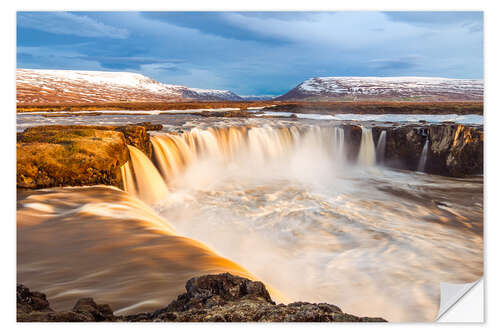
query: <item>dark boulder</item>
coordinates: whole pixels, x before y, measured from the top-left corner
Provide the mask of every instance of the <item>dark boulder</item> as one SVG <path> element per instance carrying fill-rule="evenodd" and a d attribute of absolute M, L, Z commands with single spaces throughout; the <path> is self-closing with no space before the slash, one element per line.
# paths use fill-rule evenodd
<path fill-rule="evenodd" d="M 49 303 L 47 299 L 45 294 L 38 292 L 31 292 L 28 288 L 21 284 L 22 285 L 17 285 L 17 308 L 19 313 L 20 309 L 22 312 L 43 311 L 51 311 L 53 310 L 49 307 Z"/>
<path fill-rule="evenodd" d="M 232 275 L 228 273 L 214 275 L 208 275 L 190 279 L 186 285 L 186 293 L 181 295 L 167 307 L 150 314 L 144 313 L 123 317 L 123 321 L 166 321 L 189 322 L 253 322 L 257 321 L 270 322 L 324 322 L 347 321 L 386 321 L 381 318 L 358 317 L 353 315 L 343 313 L 339 307 L 325 303 L 318 304 L 303 302 L 297 302 L 286 305 L 274 303 L 263 283 Z"/>
<path fill-rule="evenodd" d="M 23 285 L 17 285 L 17 322 L 84 322 L 107 321 L 115 321 L 116 317 L 114 316 L 110 307 L 106 304 L 102 305 L 97 304 L 90 298 L 81 299 L 77 301 L 72 311 L 64 311 L 56 312 L 51 309 L 47 300 L 45 294 L 34 291 L 33 292 Z"/>
<path fill-rule="evenodd" d="M 362 133 L 362 128 L 357 125 L 343 125 L 342 127 L 344 131 L 345 152 L 347 160 L 353 162 L 357 161 L 358 156 L 360 148 Z"/>
<path fill-rule="evenodd" d="M 186 293 L 181 295 L 168 306 L 154 312 L 123 316 L 114 316 L 110 306 L 96 304 L 92 298 L 79 299 L 71 311 L 56 312 L 51 310 L 44 294 L 29 291 L 26 287 L 18 285 L 18 302 L 17 321 L 85 321 L 168 322 L 172 321 L 183 322 L 315 322 L 386 322 L 383 318 L 360 317 L 342 312 L 340 308 L 332 304 L 322 303 L 295 302 L 287 305 L 274 303 L 263 283 L 232 275 L 228 273 L 214 275 L 206 275 L 190 279 L 186 284 Z M 37 311 L 32 305 L 38 304 Z"/>
<path fill-rule="evenodd" d="M 108 304 L 96 304 L 92 298 L 83 298 L 79 299 L 71 311 L 87 316 L 90 316 L 94 319 L 91 321 L 113 321 L 115 318 L 113 312 Z"/>
<path fill-rule="evenodd" d="M 207 275 L 190 279 L 186 284 L 187 293 L 181 295 L 166 308 L 166 311 L 183 311 L 195 308 L 211 307 L 217 305 L 223 305 L 228 302 L 235 301 L 242 299 L 249 299 L 269 302 L 274 304 L 268 292 L 263 283 L 251 281 L 247 279 L 232 275 L 228 273 L 216 275 Z"/>
<path fill-rule="evenodd" d="M 414 171 L 417 170 L 421 153 L 425 144 L 427 138 L 426 133 L 421 127 L 413 126 L 400 126 L 402 127 L 389 128 L 387 132 L 386 138 L 385 159 L 384 164 L 390 167 Z"/>
<path fill-rule="evenodd" d="M 430 146 L 428 160 L 425 171 L 449 176 L 458 177 L 481 174 L 483 173 L 483 148 L 484 136 L 482 127 L 477 127 L 454 124 L 448 125 L 435 125 L 429 127 Z"/>
<path fill-rule="evenodd" d="M 428 148 L 427 157 L 423 171 L 428 173 L 454 177 L 462 177 L 483 174 L 483 144 L 484 138 L 482 126 L 468 126 L 452 123 L 449 124 L 431 125 L 424 124 L 416 125 L 402 125 L 394 127 L 372 127 L 374 144 L 376 144 L 382 130 L 386 130 L 386 143 L 384 161 L 384 165 L 395 168 L 416 171 L 426 143 L 428 141 Z"/>

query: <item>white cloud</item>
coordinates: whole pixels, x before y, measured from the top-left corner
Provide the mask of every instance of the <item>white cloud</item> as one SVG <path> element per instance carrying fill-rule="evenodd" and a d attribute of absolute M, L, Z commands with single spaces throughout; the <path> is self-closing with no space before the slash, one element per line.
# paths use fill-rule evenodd
<path fill-rule="evenodd" d="M 122 39 L 127 38 L 129 33 L 126 29 L 119 28 L 107 25 L 87 16 L 74 14 L 66 12 L 19 12 L 17 17 L 19 26 L 43 31 L 58 34 L 72 35 L 86 37 L 104 37 Z"/>
<path fill-rule="evenodd" d="M 356 49 L 416 37 L 426 30 L 406 23 L 390 21 L 383 13 L 377 12 L 319 12 L 315 14 L 285 21 L 270 17 L 256 17 L 248 16 L 237 13 L 226 13 L 226 19 L 238 25 L 243 26 L 258 33 L 303 44 L 313 44 L 332 45 L 344 49 Z"/>

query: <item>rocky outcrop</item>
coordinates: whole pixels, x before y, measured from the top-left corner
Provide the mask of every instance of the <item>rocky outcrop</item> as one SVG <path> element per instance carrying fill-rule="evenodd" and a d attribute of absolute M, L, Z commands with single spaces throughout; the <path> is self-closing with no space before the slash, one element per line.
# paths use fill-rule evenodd
<path fill-rule="evenodd" d="M 357 125 L 344 125 L 342 127 L 344 131 L 344 139 L 346 143 L 345 152 L 347 161 L 354 162 L 357 160 L 360 148 L 362 133 L 362 128 Z"/>
<path fill-rule="evenodd" d="M 460 177 L 483 174 L 483 147 L 484 135 L 482 126 L 467 126 L 453 123 L 451 124 L 427 125 L 413 125 L 390 127 L 376 127 L 372 128 L 375 144 L 382 130 L 387 131 L 384 161 L 386 166 L 413 171 L 417 170 L 419 162 L 425 143 L 429 140 L 428 156 L 423 170 L 428 173 L 456 177 Z"/>
<path fill-rule="evenodd" d="M 30 128 L 18 136 L 17 149 L 17 186 L 21 188 L 39 188 L 59 186 L 71 186 L 105 184 L 117 186 L 121 186 L 121 179 L 120 168 L 129 158 L 125 138 L 121 132 L 88 128 L 44 129 Z"/>
<path fill-rule="evenodd" d="M 286 305 L 274 303 L 263 283 L 232 275 L 228 273 L 215 275 L 208 275 L 190 279 L 186 284 L 186 293 L 181 295 L 168 306 L 154 312 L 123 316 L 114 316 L 109 306 L 96 304 L 91 298 L 79 299 L 71 311 L 63 312 L 56 312 L 51 309 L 44 294 L 31 291 L 23 285 L 17 285 L 17 321 L 93 321 L 162 322 L 271 322 L 386 322 L 381 318 L 360 317 L 344 313 L 337 306 L 325 303 L 318 304 L 303 302 L 297 302 Z"/>
<path fill-rule="evenodd" d="M 145 127 L 141 126 L 132 126 L 128 125 L 126 126 L 117 127 L 115 130 L 123 133 L 125 139 L 127 144 L 135 147 L 139 149 L 147 155 L 151 160 L 152 156 L 152 144 L 150 140 L 150 137 Z"/>
<path fill-rule="evenodd" d="M 459 177 L 483 173 L 483 148 L 484 136 L 483 127 L 476 128 L 459 125 L 440 125 L 438 126 L 431 126 L 428 133 L 430 140 L 429 156 L 425 168 L 426 171 L 432 173 L 441 173 L 443 169 L 448 176 Z"/>
<path fill-rule="evenodd" d="M 86 126 L 82 125 L 60 126 L 61 125 L 32 127 L 17 135 L 17 187 L 22 188 L 42 188 L 60 186 L 76 186 L 101 184 L 122 187 L 120 167 L 130 159 L 127 145 L 132 145 L 143 151 L 148 157 L 152 158 L 152 145 L 147 131 L 161 129 L 161 125 L 155 125 L 148 123 L 139 125 L 111 126 Z"/>
<path fill-rule="evenodd" d="M 51 309 L 45 294 L 35 291 L 33 292 L 23 285 L 17 285 L 17 322 L 88 322 L 111 321 L 117 320 L 108 304 L 101 305 L 97 304 L 90 298 L 83 298 L 77 301 L 77 302 L 71 311 L 61 311 L 57 312 Z"/>

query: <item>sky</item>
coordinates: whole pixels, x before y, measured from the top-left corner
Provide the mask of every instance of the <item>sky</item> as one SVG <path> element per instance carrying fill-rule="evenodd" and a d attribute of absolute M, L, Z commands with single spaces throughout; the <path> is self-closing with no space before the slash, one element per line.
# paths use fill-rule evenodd
<path fill-rule="evenodd" d="M 323 76 L 430 76 L 483 79 L 483 12 L 405 12 L 345 11 L 340 12 L 17 12 L 17 68 L 117 71 L 137 72 L 164 83 L 185 85 L 190 87 L 212 89 L 228 89 L 240 95 L 281 95 L 309 78 Z"/>

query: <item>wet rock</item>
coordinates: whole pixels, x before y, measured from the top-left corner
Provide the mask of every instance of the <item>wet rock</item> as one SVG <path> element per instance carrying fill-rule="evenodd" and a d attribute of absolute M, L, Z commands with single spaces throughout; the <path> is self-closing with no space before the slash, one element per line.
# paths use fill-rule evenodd
<path fill-rule="evenodd" d="M 325 303 L 295 302 L 287 305 L 274 303 L 263 283 L 232 275 L 228 273 L 214 275 L 206 275 L 190 279 L 186 284 L 186 293 L 181 295 L 165 308 L 149 313 L 142 313 L 126 316 L 114 316 L 111 309 L 108 305 L 98 305 L 90 298 L 79 299 L 71 311 L 61 312 L 54 312 L 48 307 L 48 303 L 44 306 L 45 312 L 35 311 L 30 308 L 24 310 L 23 305 L 27 303 L 29 290 L 23 286 L 18 286 L 18 306 L 17 321 L 99 321 L 156 322 L 256 322 L 346 322 L 385 322 L 383 318 L 360 317 L 345 313 L 337 306 Z M 19 297 L 19 289 L 24 296 Z"/>
<path fill-rule="evenodd" d="M 113 321 L 115 318 L 113 312 L 108 304 L 96 304 L 92 298 L 83 298 L 79 299 L 73 308 L 73 312 L 81 314 L 85 316 L 91 316 L 93 319 L 93 321 Z"/>
<path fill-rule="evenodd" d="M 251 281 L 247 279 L 235 276 L 225 272 L 224 274 L 203 276 L 190 279 L 186 284 L 187 293 L 181 295 L 166 308 L 166 311 L 183 311 L 191 309 L 197 309 L 205 307 L 212 307 L 218 305 L 223 305 L 229 302 L 244 299 L 248 299 L 268 302 L 273 303 L 269 294 L 263 283 Z"/>
<path fill-rule="evenodd" d="M 45 294 L 38 292 L 31 292 L 28 288 L 21 284 L 17 286 L 17 309 L 23 312 L 42 311 L 52 311 L 49 306 L 49 303 L 47 299 Z"/>
<path fill-rule="evenodd" d="M 125 125 L 127 126 L 116 127 L 115 130 L 123 133 L 125 139 L 127 144 L 135 147 L 139 149 L 144 153 L 151 159 L 152 157 L 152 145 L 149 134 L 147 132 L 146 128 L 142 126 L 130 125 Z"/>
<path fill-rule="evenodd" d="M 453 124 L 451 125 L 437 125 L 429 127 L 429 132 L 430 146 L 428 160 L 426 167 L 426 172 L 436 173 L 456 177 L 461 177 L 469 175 L 483 174 L 483 146 L 484 138 L 483 127 L 476 127 Z"/>
<path fill-rule="evenodd" d="M 425 144 L 426 137 L 422 135 L 422 133 L 417 126 L 403 126 L 402 127 L 392 128 L 388 129 L 386 138 L 385 161 L 385 165 L 396 168 L 415 171 L 418 168 L 419 158 Z"/>
<path fill-rule="evenodd" d="M 380 318 L 359 317 L 343 313 L 339 307 L 325 303 L 316 304 L 304 302 L 297 302 L 287 305 L 274 303 L 263 283 L 232 275 L 228 273 L 202 276 L 189 280 L 186 285 L 186 293 L 181 295 L 167 307 L 150 314 L 142 314 L 123 317 L 124 321 L 163 321 L 194 322 L 252 322 L 256 321 L 275 322 L 306 322 L 319 321 L 323 322 L 344 321 L 386 321 Z"/>
<path fill-rule="evenodd" d="M 391 167 L 409 170 L 416 170 L 426 141 L 429 140 L 429 149 L 424 171 L 428 173 L 456 177 L 483 174 L 483 126 L 467 126 L 455 124 L 441 124 L 439 125 L 410 125 L 387 129 L 387 139 L 385 157 L 385 164 Z"/>
<path fill-rule="evenodd" d="M 77 301 L 72 311 L 64 311 L 56 312 L 51 309 L 44 293 L 32 292 L 26 287 L 22 285 L 17 285 L 17 322 L 79 322 L 112 321 L 116 320 L 109 305 L 98 305 L 90 298 L 81 299 Z"/>
<path fill-rule="evenodd" d="M 384 156 L 381 156 L 386 166 L 399 169 L 417 171 L 420 159 L 425 143 L 429 139 L 429 148 L 424 170 L 428 173 L 456 177 L 460 177 L 483 174 L 483 144 L 484 138 L 482 126 L 469 126 L 452 123 L 450 124 L 431 125 L 425 124 L 410 124 L 394 126 L 371 126 L 374 145 L 376 146 L 382 131 L 386 131 L 386 143 Z M 355 162 L 359 153 L 362 131 L 360 125 L 341 125 L 344 130 L 346 157 L 348 161 Z"/>
<path fill-rule="evenodd" d="M 356 125 L 343 125 L 342 127 L 344 131 L 344 141 L 346 145 L 345 150 L 347 160 L 353 162 L 357 161 L 358 156 L 360 147 L 362 134 L 362 130 L 360 126 Z"/>

